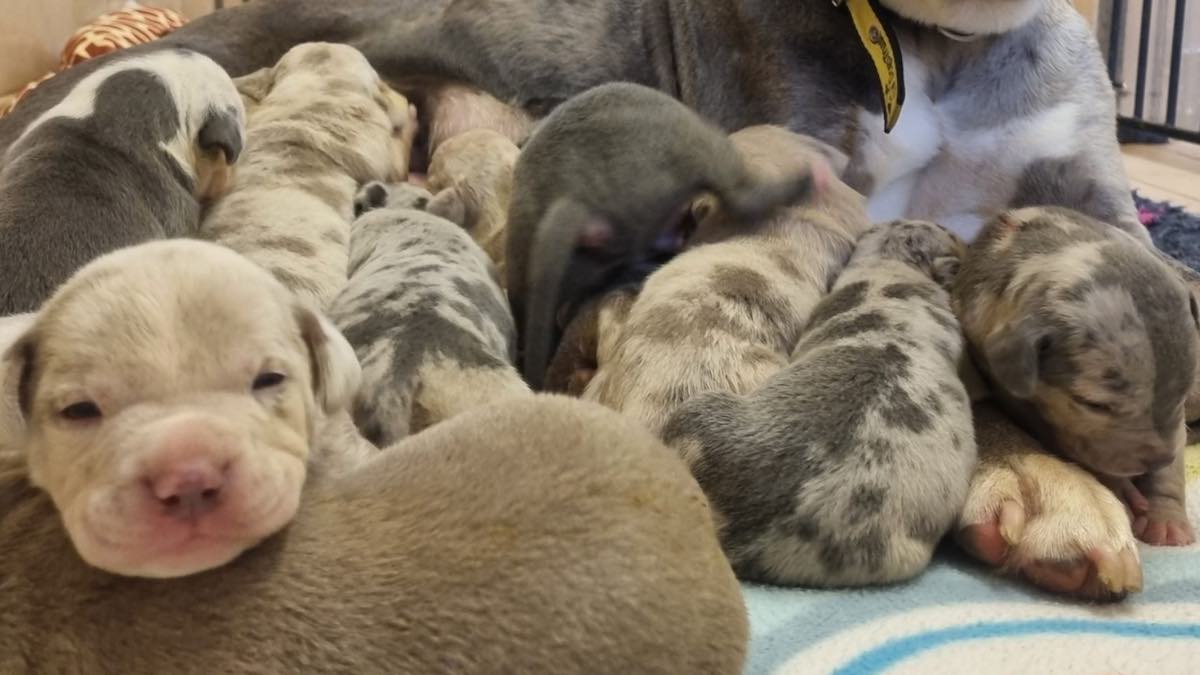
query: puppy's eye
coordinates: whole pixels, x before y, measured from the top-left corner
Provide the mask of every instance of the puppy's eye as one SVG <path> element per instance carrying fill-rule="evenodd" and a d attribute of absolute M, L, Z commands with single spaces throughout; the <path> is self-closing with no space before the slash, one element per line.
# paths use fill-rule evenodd
<path fill-rule="evenodd" d="M 259 391 L 277 386 L 283 383 L 285 379 L 285 375 L 277 372 L 265 372 L 258 375 L 255 379 L 252 386 L 255 391 Z"/>
<path fill-rule="evenodd" d="M 67 420 L 76 421 L 80 421 L 98 418 L 102 416 L 101 410 L 94 402 L 88 401 L 80 401 L 67 406 L 60 411 L 60 416 Z"/>
<path fill-rule="evenodd" d="M 1096 413 L 1106 415 L 1111 415 L 1115 412 L 1110 404 L 1100 403 L 1080 396 L 1074 395 L 1072 397 L 1076 403 Z"/>

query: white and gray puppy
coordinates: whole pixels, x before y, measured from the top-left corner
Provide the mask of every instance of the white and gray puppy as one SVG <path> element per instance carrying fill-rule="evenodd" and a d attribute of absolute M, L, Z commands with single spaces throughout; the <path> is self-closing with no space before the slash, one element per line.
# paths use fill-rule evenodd
<path fill-rule="evenodd" d="M 1100 476 L 1119 484 L 1135 515 L 1134 531 L 1147 543 L 1174 545 L 1188 544 L 1195 538 L 1184 508 L 1184 479 L 1181 449 L 1185 440 L 1184 407 L 1196 373 L 1198 311 L 1184 281 L 1161 257 L 1132 236 L 1077 212 L 1059 208 L 1028 208 L 1008 212 L 991 221 L 969 249 L 955 289 L 956 306 L 976 362 L 1002 405 L 1045 444 Z"/>
<path fill-rule="evenodd" d="M 727 554 L 740 578 L 773 583 L 831 586 L 885 583 L 913 577 L 927 565 L 937 543 L 956 521 L 977 459 L 968 396 L 958 374 L 963 341 L 943 285 L 953 273 L 963 249 L 961 241 L 935 224 L 900 221 L 871 228 L 863 237 L 831 294 L 817 306 L 790 365 L 747 396 L 715 391 L 698 396 L 683 404 L 664 429 L 664 439 L 680 452 L 710 500 Z"/>
<path fill-rule="evenodd" d="M 236 173 L 232 192 L 218 203 L 203 223 L 203 235 L 238 252 L 264 267 L 291 290 L 323 309 L 344 286 L 347 275 L 347 247 L 354 195 L 361 185 L 372 180 L 399 180 L 407 176 L 409 156 L 416 127 L 416 113 L 408 101 L 385 85 L 361 53 L 348 45 L 307 42 L 289 50 L 272 68 L 260 70 L 235 81 L 251 109 L 245 154 Z"/>
<path fill-rule="evenodd" d="M 740 130 L 730 137 L 746 165 L 765 182 L 798 170 L 811 170 L 818 187 L 806 203 L 784 209 L 752 227 L 726 215 L 713 198 L 702 197 L 693 209 L 699 224 L 693 240 L 704 243 L 679 255 L 649 276 L 616 337 L 597 342 L 596 374 L 582 396 L 633 416 L 657 434 L 680 403 L 704 391 L 748 393 L 786 366 L 814 306 L 826 294 L 854 248 L 855 241 L 869 227 L 864 198 L 831 174 L 831 161 L 841 173 L 847 158 L 827 144 L 775 126 L 756 126 Z"/>
<path fill-rule="evenodd" d="M 171 49 L 111 60 L 79 81 L 61 101 L 30 122 L 0 160 L 0 316 L 34 310 L 77 270 L 108 251 L 157 238 L 194 235 L 204 202 L 224 193 L 230 169 L 242 150 L 245 115 L 242 102 L 226 71 L 208 57 L 188 50 Z"/>
<path fill-rule="evenodd" d="M 426 190 L 412 185 L 371 183 L 364 187 L 356 200 L 356 211 L 362 214 L 353 222 L 350 249 L 350 280 L 330 309 L 331 317 L 354 347 L 363 368 L 363 384 L 354 408 L 355 423 L 368 439 L 381 447 L 472 408 L 531 391 L 514 368 L 515 323 L 490 259 L 459 224 L 426 210 L 434 197 Z"/>

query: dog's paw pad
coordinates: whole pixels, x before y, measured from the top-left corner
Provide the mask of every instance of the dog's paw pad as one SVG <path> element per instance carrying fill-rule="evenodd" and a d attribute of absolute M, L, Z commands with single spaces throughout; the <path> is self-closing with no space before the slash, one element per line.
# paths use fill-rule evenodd
<path fill-rule="evenodd" d="M 1136 517 L 1133 524 L 1133 531 L 1140 540 L 1148 544 L 1156 546 L 1186 546 L 1196 542 L 1194 529 L 1183 515 L 1159 514 L 1152 509 L 1145 515 Z"/>

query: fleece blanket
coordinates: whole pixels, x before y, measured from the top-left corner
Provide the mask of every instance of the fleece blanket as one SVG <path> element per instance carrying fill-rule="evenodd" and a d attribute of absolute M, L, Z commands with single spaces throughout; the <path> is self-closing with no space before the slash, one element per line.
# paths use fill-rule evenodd
<path fill-rule="evenodd" d="M 947 545 L 924 574 L 908 583 L 880 589 L 824 591 L 744 585 L 751 623 L 751 650 L 746 673 L 857 675 L 871 673 L 956 674 L 1031 673 L 1130 674 L 1158 675 L 1200 673 L 1200 544 L 1184 548 L 1141 547 L 1145 589 L 1119 603 L 1105 605 L 1074 602 L 1040 592 L 1018 581 L 998 577 Z M 1193 524 L 1200 527 L 1200 445 L 1187 447 L 1189 509 Z"/>

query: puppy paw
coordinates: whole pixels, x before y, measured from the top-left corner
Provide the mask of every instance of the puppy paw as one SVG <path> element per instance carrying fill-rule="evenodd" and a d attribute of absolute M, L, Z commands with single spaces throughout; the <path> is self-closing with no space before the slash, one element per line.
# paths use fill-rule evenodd
<path fill-rule="evenodd" d="M 1142 567 L 1126 510 L 1116 496 L 1089 473 L 1046 454 L 1030 453 L 1007 456 L 981 462 L 974 477 L 956 534 L 957 541 L 971 555 L 1006 574 L 1018 576 L 1043 589 L 1084 599 L 1118 599 L 1142 589 Z"/>
<path fill-rule="evenodd" d="M 1194 530 L 1187 517 L 1186 511 L 1178 501 L 1166 497 L 1148 499 L 1146 509 L 1140 513 L 1134 511 L 1133 531 L 1137 538 L 1151 545 L 1160 546 L 1186 546 L 1195 542 Z"/>

